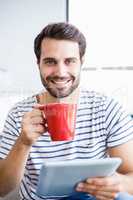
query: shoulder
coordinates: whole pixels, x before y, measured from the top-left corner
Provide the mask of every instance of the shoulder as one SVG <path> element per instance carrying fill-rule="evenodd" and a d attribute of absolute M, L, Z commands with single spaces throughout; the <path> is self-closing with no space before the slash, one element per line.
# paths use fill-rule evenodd
<path fill-rule="evenodd" d="M 105 105 L 107 107 L 112 105 L 119 104 L 119 102 L 114 98 L 110 96 L 108 96 L 103 93 L 102 93 L 95 91 L 91 90 L 93 91 L 88 90 L 83 88 L 82 90 L 81 88 L 80 95 L 80 99 L 86 101 L 90 102 L 91 103 L 102 105 Z"/>
<path fill-rule="evenodd" d="M 32 110 L 33 106 L 37 101 L 36 99 L 36 95 L 34 95 L 29 97 L 28 97 L 25 99 L 21 101 L 14 104 L 14 105 L 10 110 L 8 114 L 14 116 L 14 118 L 17 116 L 21 116 L 26 112 L 28 112 Z"/>
<path fill-rule="evenodd" d="M 82 89 L 80 93 L 80 106 L 83 107 L 87 107 L 89 109 L 94 110 L 92 111 L 97 112 L 99 111 L 107 117 L 111 114 L 111 116 L 117 115 L 118 117 L 118 113 L 120 116 L 121 114 L 124 110 L 122 105 L 116 100 L 112 97 L 106 95 L 99 92 L 86 90 L 87 89 Z"/>
<path fill-rule="evenodd" d="M 94 91 L 90 91 L 86 89 L 81 89 L 80 93 L 80 97 L 81 101 L 84 101 L 92 104 L 103 105 L 107 103 L 108 100 L 109 102 L 109 98 L 105 95 L 101 93 Z"/>

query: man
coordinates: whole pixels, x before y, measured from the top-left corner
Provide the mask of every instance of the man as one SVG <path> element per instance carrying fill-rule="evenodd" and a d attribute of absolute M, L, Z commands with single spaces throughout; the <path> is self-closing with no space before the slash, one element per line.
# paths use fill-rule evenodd
<path fill-rule="evenodd" d="M 86 181 L 78 184 L 75 190 L 78 194 L 64 199 L 96 199 L 101 200 L 126 199 L 124 200 L 132 199 L 133 189 L 133 160 L 131 155 L 133 143 L 133 129 L 131 119 L 115 101 L 99 94 L 80 89 L 80 94 L 77 115 L 77 120 L 76 124 L 75 137 L 73 141 L 65 142 L 51 142 L 47 127 L 46 121 L 38 104 L 43 103 L 46 94 L 51 97 L 55 97 L 63 98 L 68 96 L 79 88 L 80 72 L 84 57 L 86 46 L 85 36 L 75 27 L 67 23 L 56 23 L 50 24 L 43 29 L 39 35 L 35 38 L 34 48 L 40 73 L 41 80 L 43 85 L 47 90 L 33 96 L 15 105 L 13 109 L 9 113 L 4 128 L 0 151 L 0 180 L 0 195 L 3 196 L 12 190 L 20 184 L 20 193 L 21 199 L 34 200 L 49 199 L 42 197 L 38 197 L 36 193 L 36 188 L 39 174 L 42 163 L 46 160 L 51 160 L 84 159 L 112 157 L 120 157 L 123 162 L 117 173 L 109 177 L 85 179 Z M 61 197 L 58 198 L 54 197 L 50 199 L 61 199 Z"/>

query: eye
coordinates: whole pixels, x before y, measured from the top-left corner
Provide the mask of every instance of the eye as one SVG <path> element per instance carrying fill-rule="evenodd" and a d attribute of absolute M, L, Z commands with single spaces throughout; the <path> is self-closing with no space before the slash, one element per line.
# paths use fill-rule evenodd
<path fill-rule="evenodd" d="M 50 66 L 56 65 L 57 64 L 56 60 L 52 59 L 44 59 L 44 64 Z"/>
<path fill-rule="evenodd" d="M 76 63 L 76 59 L 74 58 L 67 58 L 65 61 L 66 66 L 67 65 L 71 65 Z"/>

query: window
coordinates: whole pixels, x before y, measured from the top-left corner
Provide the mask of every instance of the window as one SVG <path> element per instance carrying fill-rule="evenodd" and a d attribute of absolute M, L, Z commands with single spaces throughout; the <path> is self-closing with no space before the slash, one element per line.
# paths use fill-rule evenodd
<path fill-rule="evenodd" d="M 69 0 L 69 21 L 77 26 L 85 35 L 87 39 L 87 50 L 85 60 L 86 60 L 83 67 L 82 79 L 82 83 L 93 89 L 103 92 L 116 98 L 129 110 L 129 112 L 133 113 L 133 95 L 132 91 L 133 79 L 132 77 L 133 73 L 133 30 L 132 26 L 133 12 L 132 13 L 133 1 L 131 0 L 83 0 Z"/>

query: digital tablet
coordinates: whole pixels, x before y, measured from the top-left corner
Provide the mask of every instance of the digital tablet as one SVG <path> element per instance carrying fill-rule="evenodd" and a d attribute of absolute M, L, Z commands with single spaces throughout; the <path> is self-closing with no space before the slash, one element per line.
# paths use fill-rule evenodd
<path fill-rule="evenodd" d="M 42 167 L 40 171 L 39 182 L 38 181 L 37 191 L 37 195 L 42 196 L 60 196 L 71 195 L 75 190 L 75 188 L 76 184 L 87 179 L 87 178 L 94 177 L 100 177 L 109 176 L 113 174 L 121 164 L 121 159 L 119 158 L 106 158 L 102 159 L 89 159 L 77 160 L 55 161 L 45 162 Z"/>

